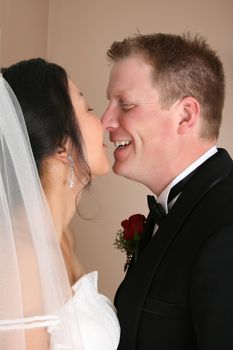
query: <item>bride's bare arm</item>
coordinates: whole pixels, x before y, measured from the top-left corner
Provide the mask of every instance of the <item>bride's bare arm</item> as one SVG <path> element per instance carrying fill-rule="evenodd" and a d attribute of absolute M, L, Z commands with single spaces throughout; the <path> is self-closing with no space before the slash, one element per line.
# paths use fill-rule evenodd
<path fill-rule="evenodd" d="M 40 316 L 45 314 L 43 302 L 42 292 L 40 282 L 41 281 L 35 256 L 31 249 L 22 243 L 18 250 L 19 264 L 21 276 L 22 290 L 23 312 L 25 318 L 33 316 Z M 37 328 L 29 329 L 25 330 L 25 341 L 27 350 L 49 350 L 50 348 L 49 334 L 47 332 L 47 327 Z"/>

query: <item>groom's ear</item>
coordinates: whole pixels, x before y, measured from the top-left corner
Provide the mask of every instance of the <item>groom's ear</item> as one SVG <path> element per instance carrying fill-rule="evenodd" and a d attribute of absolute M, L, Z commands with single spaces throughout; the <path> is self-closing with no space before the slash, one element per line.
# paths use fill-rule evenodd
<path fill-rule="evenodd" d="M 177 130 L 180 135 L 184 134 L 195 128 L 199 121 L 200 117 L 200 105 L 198 101 L 194 98 L 190 96 L 188 96 L 183 98 L 179 104 L 179 124 Z"/>

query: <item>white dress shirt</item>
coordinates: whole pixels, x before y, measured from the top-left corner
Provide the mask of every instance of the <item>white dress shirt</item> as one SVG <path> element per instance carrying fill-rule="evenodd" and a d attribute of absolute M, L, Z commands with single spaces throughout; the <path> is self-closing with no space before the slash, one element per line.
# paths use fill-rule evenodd
<path fill-rule="evenodd" d="M 214 146 L 211 148 L 193 163 L 181 173 L 174 179 L 168 185 L 157 198 L 157 202 L 161 204 L 167 215 L 169 209 L 172 207 L 180 194 L 180 193 L 168 204 L 167 202 L 170 190 L 174 186 L 203 163 L 209 158 L 218 152 L 217 148 L 218 147 Z M 158 225 L 156 224 L 154 229 L 154 233 L 153 234 L 157 231 Z"/>

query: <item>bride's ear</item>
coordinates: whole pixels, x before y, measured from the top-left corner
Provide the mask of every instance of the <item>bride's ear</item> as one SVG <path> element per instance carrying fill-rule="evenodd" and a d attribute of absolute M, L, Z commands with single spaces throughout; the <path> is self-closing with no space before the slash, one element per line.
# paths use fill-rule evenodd
<path fill-rule="evenodd" d="M 68 162 L 69 160 L 68 161 L 69 149 L 69 145 L 67 141 L 66 144 L 62 146 L 59 146 L 54 156 L 55 158 L 56 159 L 63 162 L 64 164 Z"/>

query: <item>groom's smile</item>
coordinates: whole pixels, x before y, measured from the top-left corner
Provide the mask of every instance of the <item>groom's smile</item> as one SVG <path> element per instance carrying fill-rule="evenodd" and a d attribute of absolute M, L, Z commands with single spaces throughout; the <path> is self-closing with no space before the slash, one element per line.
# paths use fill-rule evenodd
<path fill-rule="evenodd" d="M 171 111 L 162 109 L 158 92 L 153 81 L 151 66 L 146 63 L 138 56 L 133 56 L 126 59 L 123 59 L 113 65 L 107 92 L 107 96 L 109 100 L 109 104 L 102 118 L 103 127 L 110 133 L 110 141 L 114 143 L 115 148 L 114 153 L 115 162 L 113 166 L 113 171 L 117 174 L 125 177 L 145 184 L 145 174 L 150 174 L 154 177 L 157 170 L 164 161 L 164 157 L 169 153 L 165 152 L 167 148 L 172 149 L 171 143 L 175 140 L 171 133 L 174 132 L 174 124 L 171 117 Z"/>

